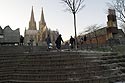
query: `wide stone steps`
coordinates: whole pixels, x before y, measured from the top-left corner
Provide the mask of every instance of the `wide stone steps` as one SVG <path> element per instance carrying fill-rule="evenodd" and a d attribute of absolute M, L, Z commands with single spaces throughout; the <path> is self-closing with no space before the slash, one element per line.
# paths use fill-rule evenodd
<path fill-rule="evenodd" d="M 107 65 L 109 69 L 117 69 L 121 71 L 123 73 L 125 73 L 125 55 L 117 55 L 115 56 L 105 56 L 101 58 L 102 62 L 100 63 L 103 65 Z"/>
<path fill-rule="evenodd" d="M 72 79 L 68 80 L 64 81 L 66 80 L 60 81 L 55 81 L 57 80 L 51 81 L 31 81 L 17 80 L 7 80 L 9 81 L 5 80 L 1 81 L 1 83 L 107 83 L 111 82 L 115 80 L 120 81 L 121 80 L 125 80 L 125 79 L 123 79 L 125 76 L 125 75 L 122 75 L 118 76 L 114 76 L 101 78 L 95 77 L 97 78 L 87 79 L 82 80 Z"/>
<path fill-rule="evenodd" d="M 8 83 L 6 82 L 13 83 L 108 83 L 109 81 L 124 80 L 124 71 L 125 67 L 124 65 L 125 61 L 125 57 L 124 56 L 120 56 L 116 53 L 112 53 L 96 52 L 43 52 L 39 53 L 22 53 L 16 54 L 12 53 L 8 54 L 1 54 L 0 57 L 0 83 Z"/>
<path fill-rule="evenodd" d="M 92 80 L 95 81 L 94 80 L 98 81 L 98 80 L 102 81 L 102 79 L 104 79 L 108 81 L 111 80 L 115 80 L 116 81 L 121 80 L 125 80 L 124 76 L 125 76 L 125 75 L 114 75 L 105 77 L 98 76 L 94 76 L 86 77 L 86 79 L 82 77 L 82 76 L 81 74 L 80 78 L 75 76 L 76 75 L 70 76 L 65 76 L 67 75 L 61 76 L 57 76 L 53 77 L 47 76 L 42 77 L 39 75 L 40 76 L 36 75 L 31 75 L 33 76 L 24 75 L 26 76 L 22 75 L 24 76 L 19 75 L 21 76 L 17 75 L 7 75 L 6 78 L 1 81 L 3 83 L 2 81 L 7 81 L 12 79 L 16 79 L 16 81 L 22 81 L 22 83 L 26 81 L 30 81 L 28 82 L 31 83 L 34 81 L 37 81 L 35 82 L 39 81 L 40 82 L 41 80 L 41 83 L 44 82 L 42 81 L 46 82 L 50 81 L 50 83 L 55 81 L 56 82 L 60 82 L 58 83 L 69 81 L 73 82 L 73 83 L 77 81 L 78 82 L 87 80 L 92 81 Z M 99 83 L 104 83 L 102 82 L 98 82 Z M 92 83 L 96 83 L 96 82 L 92 82 Z M 4 80 L 7 79 L 9 80 Z M 110 82 L 105 82 L 108 83 Z M 85 76 L 84 74 L 83 76 Z"/>

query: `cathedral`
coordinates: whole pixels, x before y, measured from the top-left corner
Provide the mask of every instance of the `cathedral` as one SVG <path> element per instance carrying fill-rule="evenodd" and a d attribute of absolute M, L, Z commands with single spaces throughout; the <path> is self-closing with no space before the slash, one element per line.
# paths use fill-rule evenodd
<path fill-rule="evenodd" d="M 46 42 L 45 41 L 47 36 L 50 35 L 52 44 L 54 45 L 55 43 L 55 41 L 57 37 L 59 34 L 59 32 L 57 31 L 52 31 L 51 29 L 47 28 L 46 22 L 45 22 L 43 9 L 42 8 L 41 17 L 39 23 L 39 28 L 37 31 L 36 20 L 35 22 L 33 7 L 32 8 L 31 15 L 29 23 L 29 26 L 27 30 L 25 27 L 24 38 L 24 44 L 26 45 L 41 46 L 46 45 Z"/>

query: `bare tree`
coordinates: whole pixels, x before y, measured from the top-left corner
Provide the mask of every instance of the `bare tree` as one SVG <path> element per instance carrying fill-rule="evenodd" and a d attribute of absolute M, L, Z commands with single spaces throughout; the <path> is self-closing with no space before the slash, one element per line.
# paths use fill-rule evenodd
<path fill-rule="evenodd" d="M 92 36 L 91 35 L 92 31 L 90 26 L 88 26 L 85 31 L 85 33 L 86 33 L 88 38 L 86 39 L 89 39 L 90 45 L 92 49 Z M 87 45 L 87 47 L 88 47 L 88 46 Z"/>
<path fill-rule="evenodd" d="M 125 34 L 125 23 L 121 23 L 120 26 L 124 32 Z"/>
<path fill-rule="evenodd" d="M 125 0 L 113 0 L 112 3 L 109 3 L 111 7 L 112 7 L 116 10 L 117 14 L 117 19 L 122 22 L 125 23 Z"/>
<path fill-rule="evenodd" d="M 76 41 L 75 45 L 75 49 L 77 50 L 77 38 L 76 25 L 76 13 L 80 11 L 85 5 L 83 4 L 84 0 L 62 0 L 62 4 L 63 3 L 67 6 L 66 9 L 66 10 L 71 12 L 73 15 L 74 19 L 74 23 L 75 37 L 75 43 Z"/>
<path fill-rule="evenodd" d="M 84 31 L 88 33 L 88 36 L 90 41 L 91 47 L 92 45 L 92 39 L 95 38 L 96 39 L 96 43 L 98 47 L 98 37 L 97 30 L 100 29 L 101 26 L 96 24 L 88 26 L 86 31 Z"/>
<path fill-rule="evenodd" d="M 94 34 L 97 44 L 97 47 L 99 42 L 98 41 L 98 37 L 97 30 L 102 26 L 98 26 L 96 23 L 95 25 L 91 26 L 93 34 Z"/>

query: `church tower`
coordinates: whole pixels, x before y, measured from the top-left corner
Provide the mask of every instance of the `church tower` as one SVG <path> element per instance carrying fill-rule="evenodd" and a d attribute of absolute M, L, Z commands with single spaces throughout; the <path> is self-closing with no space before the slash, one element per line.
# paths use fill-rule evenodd
<path fill-rule="evenodd" d="M 39 35 L 38 33 L 40 42 L 44 42 L 47 36 L 48 32 L 48 31 L 44 17 L 43 9 L 42 7 L 41 17 L 39 23 Z"/>
<path fill-rule="evenodd" d="M 29 22 L 29 26 L 28 30 L 37 30 L 36 25 L 36 23 L 34 17 L 33 7 L 32 5 L 31 17 Z"/>
<path fill-rule="evenodd" d="M 44 17 L 43 9 L 42 7 L 41 18 L 39 22 L 39 30 L 42 30 L 46 25 L 46 23 Z"/>
<path fill-rule="evenodd" d="M 114 9 L 109 9 L 108 12 L 107 20 L 108 18 L 107 27 L 107 39 L 115 39 L 115 36 L 118 32 L 117 24 L 116 13 Z"/>
<path fill-rule="evenodd" d="M 35 18 L 34 17 L 33 7 L 32 5 L 31 16 L 30 18 L 28 30 L 25 29 L 24 38 L 24 44 L 27 45 L 31 45 L 35 46 L 37 43 L 37 34 L 38 32 L 36 26 Z"/>

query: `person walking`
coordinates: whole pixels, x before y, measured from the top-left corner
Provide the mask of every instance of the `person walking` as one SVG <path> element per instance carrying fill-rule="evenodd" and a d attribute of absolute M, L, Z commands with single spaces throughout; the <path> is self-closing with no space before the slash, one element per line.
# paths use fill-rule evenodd
<path fill-rule="evenodd" d="M 75 40 L 71 35 L 70 40 L 71 49 L 73 49 L 75 44 Z"/>
<path fill-rule="evenodd" d="M 51 46 L 50 43 L 51 45 L 51 39 L 49 34 L 46 39 L 47 46 L 47 50 L 50 50 Z"/>
<path fill-rule="evenodd" d="M 24 38 L 21 34 L 20 39 L 20 44 L 21 46 L 24 45 Z"/>
<path fill-rule="evenodd" d="M 61 42 L 65 43 L 64 42 L 61 36 L 61 34 L 57 37 L 56 42 L 55 40 L 57 50 L 60 50 L 61 48 Z"/>

